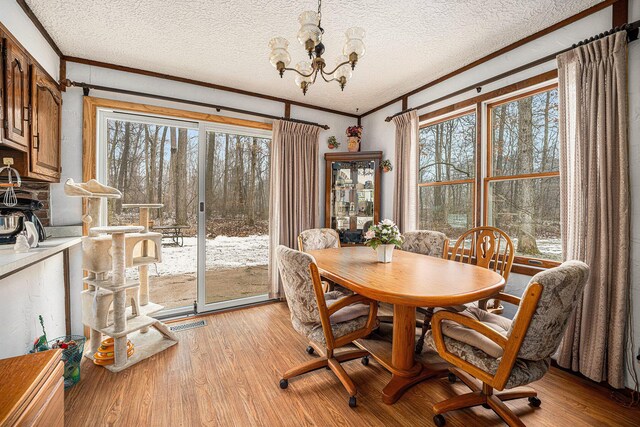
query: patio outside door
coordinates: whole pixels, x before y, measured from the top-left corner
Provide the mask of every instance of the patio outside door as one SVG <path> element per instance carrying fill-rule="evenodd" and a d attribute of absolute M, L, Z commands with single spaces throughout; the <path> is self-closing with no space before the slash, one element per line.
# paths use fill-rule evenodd
<path fill-rule="evenodd" d="M 199 211 L 199 227 L 198 290 L 197 311 L 201 312 L 260 302 L 268 299 L 269 286 L 268 263 L 269 246 L 268 229 L 269 201 L 269 169 L 271 132 L 230 126 L 215 126 L 202 124 L 200 128 L 199 167 L 200 172 Z"/>

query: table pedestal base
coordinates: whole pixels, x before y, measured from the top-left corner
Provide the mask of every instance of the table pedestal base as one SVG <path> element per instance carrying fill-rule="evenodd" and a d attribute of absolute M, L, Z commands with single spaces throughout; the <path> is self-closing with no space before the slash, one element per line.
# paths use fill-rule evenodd
<path fill-rule="evenodd" d="M 385 404 L 393 404 L 411 387 L 429 378 L 446 376 L 449 372 L 448 368 L 450 365 L 446 363 L 442 363 L 440 364 L 426 364 L 422 365 L 422 369 L 414 376 L 407 377 L 393 374 L 391 380 L 384 388 L 382 392 L 382 399 Z"/>

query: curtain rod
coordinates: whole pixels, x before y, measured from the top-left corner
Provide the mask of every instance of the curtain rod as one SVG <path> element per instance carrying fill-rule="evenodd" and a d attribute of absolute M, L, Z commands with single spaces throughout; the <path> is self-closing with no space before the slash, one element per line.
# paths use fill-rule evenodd
<path fill-rule="evenodd" d="M 627 39 L 629 43 L 638 39 L 638 35 L 640 26 L 640 19 L 638 21 L 611 29 L 605 32 L 579 42 L 570 47 L 536 60 L 510 70 L 482 81 L 433 100 L 421 104 L 413 108 L 407 109 L 393 115 L 387 117 L 384 121 L 389 122 L 395 117 L 413 110 L 418 110 L 440 102 L 475 89 L 479 94 L 482 90 L 482 87 L 490 83 L 501 80 L 509 76 L 547 62 L 554 59 L 561 54 L 569 51 L 577 47 L 582 46 L 621 31 L 627 31 Z"/>
<path fill-rule="evenodd" d="M 67 87 L 81 87 L 85 96 L 89 95 L 90 90 L 96 90 L 137 96 L 193 105 L 215 109 L 217 112 L 226 111 L 255 116 L 276 120 L 281 120 L 317 126 L 326 130 L 330 129 L 329 125 L 324 125 L 313 122 L 276 116 L 258 112 L 213 104 L 198 101 L 188 100 L 161 95 L 147 93 L 85 83 L 72 81 L 67 79 L 62 82 Z"/>

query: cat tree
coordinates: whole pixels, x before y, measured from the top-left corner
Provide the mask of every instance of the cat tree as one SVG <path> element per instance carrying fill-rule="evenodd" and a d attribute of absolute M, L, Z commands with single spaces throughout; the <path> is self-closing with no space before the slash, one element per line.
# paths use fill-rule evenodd
<path fill-rule="evenodd" d="M 89 228 L 89 234 L 82 240 L 83 258 L 83 269 L 89 272 L 84 279 L 88 289 L 82 292 L 83 323 L 90 328 L 90 351 L 85 355 L 92 359 L 97 351 L 104 335 L 114 338 L 114 364 L 105 366 L 109 371 L 118 372 L 175 344 L 178 338 L 161 322 L 149 316 L 164 307 L 149 301 L 148 274 L 148 264 L 161 262 L 161 233 L 148 232 L 148 209 L 153 206 L 141 207 L 140 226 L 99 226 L 103 200 L 110 198 L 120 198 L 121 194 L 117 189 L 103 185 L 94 180 L 79 184 L 68 179 L 65 185 L 65 193 L 69 196 L 86 198 L 88 214 L 82 218 Z M 140 280 L 126 280 L 126 268 L 138 267 Z M 127 341 L 132 341 L 135 350 L 131 357 L 127 355 Z"/>

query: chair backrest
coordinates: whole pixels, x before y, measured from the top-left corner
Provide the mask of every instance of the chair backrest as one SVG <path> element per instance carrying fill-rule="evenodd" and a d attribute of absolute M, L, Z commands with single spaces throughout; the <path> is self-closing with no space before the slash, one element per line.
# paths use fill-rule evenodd
<path fill-rule="evenodd" d="M 437 257 L 443 257 L 443 256 L 448 248 L 448 240 L 445 234 L 437 231 L 423 230 L 404 232 L 403 235 L 404 241 L 401 247 L 402 250 L 425 255 Z"/>
<path fill-rule="evenodd" d="M 578 261 L 567 261 L 559 266 L 539 273 L 532 277 L 525 292 L 520 308 L 525 305 L 529 287 L 537 283 L 543 286 L 541 294 L 518 353 L 518 357 L 527 360 L 542 360 L 548 358 L 557 350 L 568 323 L 569 319 L 581 297 L 589 275 L 589 268 L 585 263 Z M 509 337 L 520 320 L 521 309 L 519 309 L 507 334 Z"/>
<path fill-rule="evenodd" d="M 340 238 L 338 232 L 329 228 L 322 228 L 318 229 L 311 229 L 301 232 L 298 238 L 298 242 L 299 250 L 302 251 L 317 250 L 331 248 L 336 248 L 340 247 Z"/>
<path fill-rule="evenodd" d="M 278 268 L 281 276 L 285 294 L 292 318 L 303 324 L 320 324 L 320 315 L 314 285 L 309 266 L 316 261 L 313 257 L 300 251 L 294 250 L 280 244 L 276 251 Z"/>
<path fill-rule="evenodd" d="M 513 243 L 507 234 L 498 228 L 486 226 L 472 228 L 458 238 L 449 257 L 450 260 L 458 261 L 464 263 L 472 264 L 498 272 L 507 282 L 515 254 Z"/>

